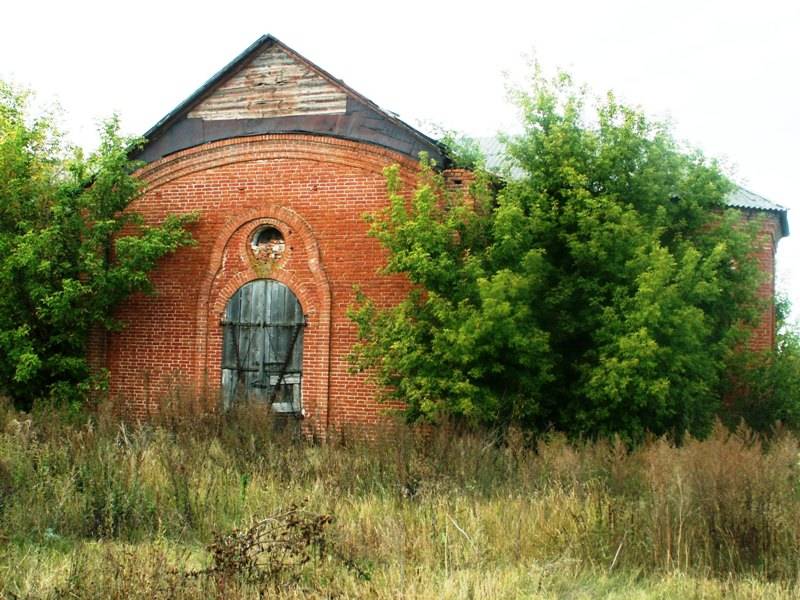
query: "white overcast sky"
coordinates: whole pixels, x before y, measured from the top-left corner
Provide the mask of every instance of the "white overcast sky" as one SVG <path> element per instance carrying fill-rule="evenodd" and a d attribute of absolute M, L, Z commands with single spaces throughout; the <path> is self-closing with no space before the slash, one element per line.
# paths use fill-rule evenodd
<path fill-rule="evenodd" d="M 534 54 L 546 69 L 565 68 L 599 94 L 610 89 L 655 117 L 672 119 L 677 136 L 733 165 L 736 182 L 790 209 L 790 226 L 795 235 L 782 241 L 779 253 L 779 286 L 790 294 L 800 315 L 800 194 L 797 181 L 800 134 L 800 5 L 797 0 L 586 0 L 402 1 L 386 2 L 233 0 L 201 1 L 7 1 L 0 12 L 0 77 L 33 89 L 44 102 L 58 101 L 63 110 L 62 123 L 74 143 L 90 148 L 96 139 L 96 123 L 113 112 L 119 113 L 126 133 L 143 133 L 263 33 L 270 33 L 380 105 L 415 126 L 434 123 L 480 137 L 513 128 L 517 114 L 506 100 L 504 72 L 523 73 L 526 55 Z"/>

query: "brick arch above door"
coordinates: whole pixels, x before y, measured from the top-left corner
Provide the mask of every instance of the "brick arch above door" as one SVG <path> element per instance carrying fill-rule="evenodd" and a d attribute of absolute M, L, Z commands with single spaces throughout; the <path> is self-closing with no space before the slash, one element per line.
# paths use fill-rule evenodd
<path fill-rule="evenodd" d="M 297 213 L 286 207 L 274 205 L 265 205 L 261 208 L 248 210 L 232 215 L 225 227 L 220 230 L 211 253 L 206 276 L 200 284 L 197 317 L 197 371 L 206 374 L 205 391 L 213 397 L 218 393 L 219 383 L 216 379 L 219 369 L 222 335 L 219 324 L 229 298 L 242 286 L 252 281 L 267 278 L 282 282 L 296 295 L 309 319 L 306 337 L 307 354 L 304 360 L 311 364 L 303 383 L 310 428 L 320 433 L 327 429 L 329 418 L 329 397 L 331 314 L 331 286 L 323 265 L 316 237 L 307 222 Z M 293 244 L 295 249 L 285 262 L 278 262 L 266 272 L 261 266 L 245 259 L 251 234 L 262 225 L 276 226 L 287 236 L 287 244 Z"/>

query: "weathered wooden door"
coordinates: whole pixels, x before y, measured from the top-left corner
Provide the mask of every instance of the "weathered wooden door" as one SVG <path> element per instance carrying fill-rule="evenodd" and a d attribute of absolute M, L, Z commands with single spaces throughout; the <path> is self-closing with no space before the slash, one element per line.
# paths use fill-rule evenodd
<path fill-rule="evenodd" d="M 288 287 L 274 280 L 262 279 L 245 284 L 228 301 L 223 319 L 222 386 L 224 403 L 227 408 L 234 402 L 242 400 L 264 402 L 277 412 L 300 413 L 302 402 L 301 396 L 304 316 L 298 300 Z"/>

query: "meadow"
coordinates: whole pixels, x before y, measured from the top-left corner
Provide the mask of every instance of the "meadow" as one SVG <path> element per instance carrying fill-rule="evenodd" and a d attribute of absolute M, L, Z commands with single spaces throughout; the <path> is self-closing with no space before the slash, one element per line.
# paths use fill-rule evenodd
<path fill-rule="evenodd" d="M 362 432 L 345 430 L 323 443 L 299 434 L 294 424 L 278 424 L 260 410 L 244 409 L 224 415 L 164 416 L 146 424 L 123 423 L 104 408 L 92 413 L 44 410 L 23 415 L 4 403 L 0 409 L 0 597 L 5 598 L 613 598 L 800 598 L 800 442 L 794 433 L 778 430 L 765 439 L 743 429 L 732 432 L 719 425 L 707 440 L 685 439 L 681 445 L 656 437 L 631 450 L 619 441 L 570 442 L 556 433 L 530 439 L 518 431 L 470 433 L 452 427 L 423 431 L 389 423 L 366 439 Z"/>

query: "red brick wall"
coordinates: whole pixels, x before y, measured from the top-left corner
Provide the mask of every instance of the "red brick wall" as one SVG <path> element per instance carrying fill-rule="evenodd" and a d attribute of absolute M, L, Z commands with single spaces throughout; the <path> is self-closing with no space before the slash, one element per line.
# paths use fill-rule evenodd
<path fill-rule="evenodd" d="M 774 347 L 776 339 L 775 288 L 775 254 L 780 237 L 781 227 L 778 216 L 772 213 L 749 211 L 743 214 L 746 219 L 757 218 L 761 220 L 761 226 L 757 240 L 757 246 L 755 250 L 755 257 L 764 275 L 762 283 L 759 289 L 759 297 L 764 301 L 765 309 L 759 325 L 753 332 L 749 341 L 749 347 L 754 350 L 768 350 Z"/>
<path fill-rule="evenodd" d="M 107 364 L 111 372 L 111 393 L 134 417 L 146 417 L 170 399 L 188 403 L 199 397 L 210 406 L 216 405 L 219 391 L 222 336 L 220 320 L 228 299 L 243 284 L 265 276 L 285 283 L 298 298 L 309 321 L 304 344 L 303 404 L 308 414 L 308 424 L 319 431 L 345 423 L 360 424 L 373 423 L 385 407 L 374 402 L 374 392 L 361 376 L 349 374 L 346 358 L 357 334 L 345 311 L 354 299 L 353 285 L 359 285 L 371 297 L 385 304 L 399 300 L 406 287 L 403 281 L 376 275 L 386 256 L 376 241 L 366 235 L 368 227 L 361 215 L 387 206 L 387 198 L 383 167 L 399 162 L 403 179 L 412 186 L 418 164 L 396 153 L 374 146 L 325 137 L 301 135 L 266 135 L 215 142 L 180 152 L 143 167 L 139 175 L 148 183 L 145 195 L 132 206 L 151 222 L 160 222 L 167 214 L 197 211 L 201 216 L 193 231 L 198 246 L 184 249 L 163 260 L 153 275 L 157 296 L 136 295 L 121 308 L 118 315 L 127 325 L 123 331 L 108 337 Z M 285 256 L 272 267 L 254 259 L 248 247 L 251 233 L 266 222 L 282 231 L 286 242 Z"/>
<path fill-rule="evenodd" d="M 355 328 L 345 314 L 354 299 L 353 285 L 358 285 L 372 298 L 386 304 L 398 301 L 408 287 L 402 279 L 376 275 L 386 256 L 376 241 L 366 235 L 368 226 L 361 216 L 387 205 L 383 167 L 400 163 L 402 178 L 412 188 L 418 164 L 399 154 L 378 147 L 329 137 L 283 134 L 231 139 L 184 150 L 145 166 L 138 175 L 147 183 L 147 193 L 132 206 L 154 224 L 169 214 L 197 211 L 201 216 L 193 231 L 198 246 L 184 249 L 163 260 L 153 275 L 157 296 L 135 296 L 120 309 L 118 316 L 127 324 L 124 331 L 94 340 L 91 350 L 96 362 L 105 362 L 111 373 L 110 392 L 132 417 L 144 417 L 157 412 L 166 400 L 193 405 L 198 399 L 208 407 L 216 406 L 219 391 L 222 337 L 220 321 L 228 299 L 243 284 L 265 276 L 285 283 L 297 296 L 309 321 L 304 343 L 303 402 L 309 426 L 320 433 L 345 424 L 358 425 L 374 423 L 386 406 L 377 404 L 365 377 L 350 374 L 346 358 L 356 338 Z M 251 234 L 265 222 L 281 230 L 287 243 L 284 257 L 271 268 L 254 259 L 248 247 Z M 757 255 L 768 277 L 761 289 L 764 296 L 771 298 L 774 290 L 774 254 L 778 221 L 766 220 Z M 752 341 L 753 347 L 770 347 L 774 342 L 774 310 L 771 306 Z M 446 174 L 449 188 L 470 182 L 469 172 L 455 171 Z"/>

